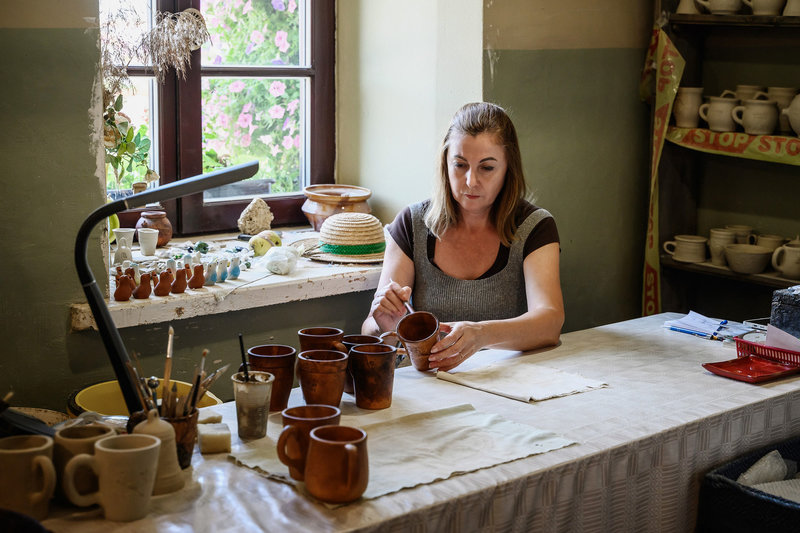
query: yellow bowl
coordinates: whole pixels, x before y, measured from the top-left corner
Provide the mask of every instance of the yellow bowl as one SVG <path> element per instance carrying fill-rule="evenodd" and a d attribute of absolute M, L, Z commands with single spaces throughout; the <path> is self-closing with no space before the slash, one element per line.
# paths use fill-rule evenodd
<path fill-rule="evenodd" d="M 67 406 L 68 413 L 72 416 L 77 416 L 86 411 L 93 411 L 102 415 L 111 416 L 117 415 L 128 416 L 129 414 L 118 382 L 115 380 L 98 383 L 72 393 L 69 398 Z M 210 392 L 206 392 L 204 396 L 198 400 L 197 407 L 204 407 L 223 403 L 220 399 Z M 190 384 L 182 381 L 170 380 L 177 385 L 177 397 L 185 396 L 191 388 Z M 160 397 L 161 389 L 156 389 Z"/>

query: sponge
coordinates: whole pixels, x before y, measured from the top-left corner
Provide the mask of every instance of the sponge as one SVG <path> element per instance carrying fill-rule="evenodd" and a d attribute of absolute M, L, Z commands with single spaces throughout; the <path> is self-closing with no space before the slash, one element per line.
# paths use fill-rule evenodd
<path fill-rule="evenodd" d="M 198 440 L 201 454 L 231 452 L 231 434 L 228 425 L 224 423 L 215 423 L 211 424 L 198 424 Z"/>

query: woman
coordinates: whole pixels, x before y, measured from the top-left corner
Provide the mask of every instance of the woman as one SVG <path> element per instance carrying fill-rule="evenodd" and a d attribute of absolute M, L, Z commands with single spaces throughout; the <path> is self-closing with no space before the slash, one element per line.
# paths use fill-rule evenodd
<path fill-rule="evenodd" d="M 559 240 L 554 220 L 546 210 L 534 206 L 525 200 L 526 189 L 516 131 L 502 107 L 487 103 L 472 103 L 464 106 L 455 114 L 442 144 L 440 168 L 432 199 L 405 208 L 388 228 L 389 234 L 380 282 L 361 332 L 372 335 L 393 329 L 405 312 L 404 302 L 411 301 L 415 309 L 429 311 L 439 319 L 445 336 L 434 347 L 429 359 L 431 367 L 446 370 L 452 369 L 479 350 L 488 347 L 525 351 L 557 343 L 564 318 L 563 302 L 559 277 Z"/>

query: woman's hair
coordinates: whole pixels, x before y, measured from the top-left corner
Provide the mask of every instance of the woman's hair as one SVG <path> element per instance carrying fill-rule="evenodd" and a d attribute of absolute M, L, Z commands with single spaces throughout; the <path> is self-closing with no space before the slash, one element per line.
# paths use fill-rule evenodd
<path fill-rule="evenodd" d="M 455 114 L 442 143 L 438 178 L 435 182 L 431 204 L 425 216 L 425 224 L 437 239 L 460 220 L 459 207 L 451 192 L 448 177 L 448 153 L 453 137 L 459 135 L 477 136 L 482 133 L 495 134 L 497 142 L 504 147 L 507 161 L 507 169 L 503 186 L 493 204 L 490 215 L 503 245 L 510 246 L 517 228 L 514 215 L 519 202 L 527 194 L 517 134 L 513 124 L 503 108 L 490 103 L 481 102 L 466 104 Z"/>

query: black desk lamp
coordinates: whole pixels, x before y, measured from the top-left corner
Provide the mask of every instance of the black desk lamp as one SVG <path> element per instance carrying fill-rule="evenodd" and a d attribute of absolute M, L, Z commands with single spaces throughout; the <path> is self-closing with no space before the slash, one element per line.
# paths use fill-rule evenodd
<path fill-rule="evenodd" d="M 75 261 L 77 272 L 96 322 L 100 334 L 119 383 L 129 414 L 142 409 L 142 405 L 136 391 L 138 386 L 128 371 L 127 364 L 130 360 L 123 342 L 110 314 L 103 295 L 89 266 L 87 251 L 89 236 L 96 225 L 111 215 L 127 209 L 144 206 L 148 204 L 177 198 L 249 178 L 257 172 L 260 164 L 256 161 L 234 166 L 182 180 L 103 205 L 91 213 L 85 220 L 78 231 L 75 248 Z"/>

